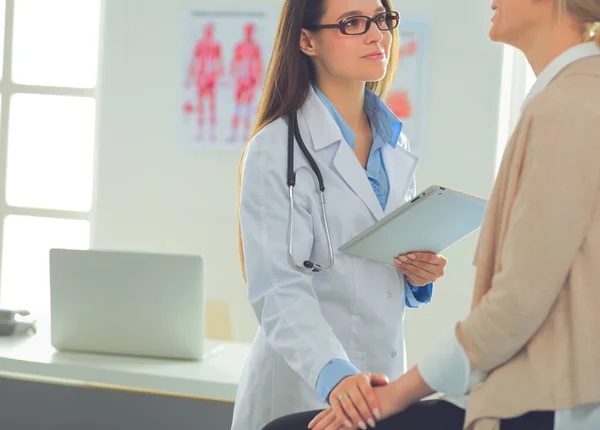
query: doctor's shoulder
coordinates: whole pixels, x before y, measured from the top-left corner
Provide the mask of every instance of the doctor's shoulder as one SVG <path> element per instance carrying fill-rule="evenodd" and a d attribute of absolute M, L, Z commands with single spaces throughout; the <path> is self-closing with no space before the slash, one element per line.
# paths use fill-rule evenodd
<path fill-rule="evenodd" d="M 410 142 L 406 135 L 402 132 L 401 132 L 399 137 L 398 140 L 398 147 L 399 147 L 410 152 L 411 152 L 411 149 Z"/>
<path fill-rule="evenodd" d="M 287 121 L 283 118 L 279 118 L 264 127 L 248 140 L 244 153 L 244 164 L 252 163 L 261 168 L 273 168 L 275 163 L 284 167 L 287 159 Z"/>

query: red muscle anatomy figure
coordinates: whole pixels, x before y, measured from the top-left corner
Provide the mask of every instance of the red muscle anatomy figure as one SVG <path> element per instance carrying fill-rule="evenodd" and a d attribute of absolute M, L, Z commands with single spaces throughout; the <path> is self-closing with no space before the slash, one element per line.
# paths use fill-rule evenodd
<path fill-rule="evenodd" d="M 196 106 L 198 130 L 198 139 L 202 140 L 205 136 L 205 119 L 204 106 L 206 100 L 208 102 L 210 130 L 210 140 L 216 140 L 216 128 L 217 124 L 216 113 L 216 92 L 218 79 L 223 73 L 222 57 L 220 44 L 214 40 L 214 25 L 210 23 L 205 26 L 204 31 L 203 38 L 196 43 L 192 59 L 190 63 L 187 86 L 195 84 L 196 88 L 197 103 Z M 184 109 L 189 112 L 192 108 L 188 105 Z"/>
<path fill-rule="evenodd" d="M 255 24 L 247 24 L 244 28 L 245 38 L 235 46 L 230 70 L 230 74 L 235 81 L 235 86 L 234 95 L 235 105 L 232 124 L 232 133 L 229 140 L 234 141 L 238 139 L 245 139 L 249 136 L 251 124 L 252 110 L 252 104 L 263 72 L 261 51 L 260 47 L 254 38 L 255 28 Z M 241 121 L 245 123 L 242 137 L 237 134 Z"/>

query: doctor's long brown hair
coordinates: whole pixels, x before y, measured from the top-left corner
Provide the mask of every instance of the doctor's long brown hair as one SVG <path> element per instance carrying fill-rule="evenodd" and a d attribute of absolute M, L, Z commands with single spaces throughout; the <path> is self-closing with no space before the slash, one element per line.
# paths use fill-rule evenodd
<path fill-rule="evenodd" d="M 302 106 L 307 96 L 311 82 L 315 77 L 315 72 L 310 58 L 300 50 L 300 42 L 301 30 L 315 24 L 319 24 L 325 10 L 327 2 L 336 0 L 285 0 L 280 17 L 273 49 L 266 75 L 264 85 L 259 104 L 252 137 L 266 126 L 279 118 L 295 112 Z M 384 97 L 393 80 L 398 58 L 399 37 L 397 28 L 392 33 L 392 42 L 390 56 L 386 76 L 380 81 L 367 83 L 367 87 L 380 97 Z M 245 263 L 239 217 L 241 186 L 243 161 L 246 150 L 245 146 L 241 157 L 238 174 L 238 233 L 239 251 L 244 279 L 246 279 Z M 387 12 L 392 10 L 391 0 L 380 0 Z"/>

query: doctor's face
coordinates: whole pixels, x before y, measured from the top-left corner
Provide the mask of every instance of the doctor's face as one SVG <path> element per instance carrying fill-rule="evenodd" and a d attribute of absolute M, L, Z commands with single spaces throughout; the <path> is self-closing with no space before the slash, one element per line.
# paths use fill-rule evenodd
<path fill-rule="evenodd" d="M 369 29 L 366 33 L 357 35 L 343 34 L 338 28 L 327 28 L 308 32 L 311 44 L 311 56 L 318 74 L 325 74 L 334 78 L 367 82 L 381 80 L 386 74 L 392 41 L 392 31 L 380 30 L 375 22 L 371 22 Z M 371 17 L 378 16 L 386 11 L 380 0 L 326 0 L 325 12 L 319 23 L 320 25 L 337 24 L 343 19 L 361 15 Z M 347 20 L 345 28 L 348 33 L 358 32 L 365 23 L 364 19 L 358 18 L 354 20 Z M 382 15 L 381 27 L 386 28 L 386 24 Z"/>
<path fill-rule="evenodd" d="M 493 0 L 492 7 L 493 12 L 492 25 L 489 35 L 493 41 L 505 43 L 520 49 L 526 48 L 528 44 L 535 42 L 535 34 L 542 25 L 551 21 L 555 10 L 555 0 Z"/>

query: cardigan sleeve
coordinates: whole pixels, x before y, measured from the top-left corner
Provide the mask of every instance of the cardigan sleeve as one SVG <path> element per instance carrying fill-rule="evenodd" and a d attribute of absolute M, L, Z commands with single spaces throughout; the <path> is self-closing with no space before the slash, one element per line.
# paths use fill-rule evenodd
<path fill-rule="evenodd" d="M 490 289 L 466 320 L 458 325 L 458 336 L 473 366 L 486 373 L 507 361 L 519 351 L 543 324 L 568 277 L 572 263 L 583 244 L 600 194 L 600 153 L 598 147 L 600 131 L 598 107 L 590 105 L 585 106 L 573 97 L 563 103 L 550 106 L 539 99 L 529 121 L 524 162 L 512 208 L 499 208 L 510 211 L 503 247 L 500 251 L 501 269 L 493 276 Z"/>

